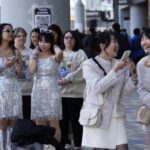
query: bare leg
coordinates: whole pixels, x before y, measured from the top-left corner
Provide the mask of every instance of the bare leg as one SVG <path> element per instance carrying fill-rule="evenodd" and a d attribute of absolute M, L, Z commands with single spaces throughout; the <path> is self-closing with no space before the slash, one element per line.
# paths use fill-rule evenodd
<path fill-rule="evenodd" d="M 51 127 L 54 127 L 56 131 L 55 134 L 55 138 L 58 139 L 56 140 L 60 142 L 61 134 L 59 123 L 59 121 L 57 120 L 51 120 L 49 123 Z"/>
<path fill-rule="evenodd" d="M 36 124 L 39 125 L 47 125 L 48 121 L 36 120 Z"/>
<path fill-rule="evenodd" d="M 94 150 L 107 150 L 109 149 L 101 148 L 94 148 Z"/>
<path fill-rule="evenodd" d="M 7 132 L 8 120 L 0 120 L 0 150 L 6 150 L 7 143 L 6 145 L 7 136 L 6 138 Z"/>
<path fill-rule="evenodd" d="M 128 150 L 128 144 L 121 144 L 123 145 L 118 145 L 117 148 L 117 150 Z"/>
<path fill-rule="evenodd" d="M 147 132 L 147 143 L 150 150 L 150 132 Z"/>

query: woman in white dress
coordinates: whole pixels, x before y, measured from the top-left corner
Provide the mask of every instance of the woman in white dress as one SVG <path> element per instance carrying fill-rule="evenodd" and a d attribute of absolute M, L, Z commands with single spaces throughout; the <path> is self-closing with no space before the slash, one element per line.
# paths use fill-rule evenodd
<path fill-rule="evenodd" d="M 139 80 L 138 85 L 138 91 L 140 98 L 143 102 L 145 104 L 150 107 L 150 81 L 149 77 L 150 71 L 150 28 L 146 28 L 143 32 L 142 38 L 141 41 L 141 45 L 147 55 L 148 56 L 143 57 L 138 63 L 137 66 L 138 82 Z M 150 150 L 150 122 L 148 125 L 144 125 L 144 129 L 147 133 L 147 140 L 149 148 Z"/>
<path fill-rule="evenodd" d="M 118 49 L 119 48 L 118 43 L 113 32 L 109 31 L 105 31 L 100 35 L 99 44 L 101 51 L 100 55 L 96 56 L 95 58 L 98 62 L 104 69 L 107 74 L 104 77 L 104 73 L 92 59 L 85 61 L 83 65 L 83 76 L 86 81 L 86 85 L 85 92 L 87 99 L 85 99 L 85 103 L 90 107 L 88 108 L 94 107 L 99 104 L 99 96 L 101 95 L 103 98 L 103 107 L 102 111 L 103 113 L 101 126 L 98 128 L 87 127 L 83 127 L 82 145 L 87 147 L 91 147 L 97 150 L 106 150 L 110 149 L 123 150 L 128 150 L 128 144 L 125 126 L 125 115 L 123 103 L 124 103 L 124 96 L 131 93 L 135 88 L 135 83 L 130 79 L 136 79 L 136 74 L 134 74 L 135 66 L 131 63 L 129 63 L 128 59 L 122 60 L 117 60 L 113 57 L 117 57 Z M 131 72 L 131 78 L 129 78 L 129 69 L 127 68 L 127 64 L 131 64 L 129 66 Z"/>
<path fill-rule="evenodd" d="M 32 74 L 34 74 L 33 89 L 31 95 L 31 119 L 35 119 L 37 123 L 37 124 L 42 125 L 48 124 L 55 128 L 56 130 L 55 136 L 58 141 L 60 140 L 60 134 L 59 121 L 61 118 L 62 114 L 60 89 L 59 89 L 57 77 L 57 71 L 60 63 L 62 59 L 62 52 L 58 47 L 53 45 L 54 41 L 54 39 L 52 33 L 46 32 L 42 32 L 40 35 L 39 46 L 39 50 L 35 49 L 32 55 L 31 56 L 29 67 Z"/>
<path fill-rule="evenodd" d="M 17 118 L 22 118 L 22 103 L 21 92 L 18 81 L 17 80 L 17 76 L 21 73 L 22 65 L 22 60 L 21 55 L 18 51 L 13 48 L 13 30 L 12 25 L 7 23 L 2 23 L 4 24 L 0 24 L 0 87 L 1 85 L 0 92 L 0 150 L 9 150 L 11 149 L 10 138 L 11 129 L 14 125 Z"/>

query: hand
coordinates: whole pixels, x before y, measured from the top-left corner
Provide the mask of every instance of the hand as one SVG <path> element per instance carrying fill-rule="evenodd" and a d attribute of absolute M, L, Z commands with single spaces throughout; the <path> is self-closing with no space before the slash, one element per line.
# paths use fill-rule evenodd
<path fill-rule="evenodd" d="M 134 62 L 130 59 L 127 65 L 128 65 L 129 70 L 131 74 L 132 76 L 132 74 L 136 74 L 136 66 Z"/>
<path fill-rule="evenodd" d="M 16 64 L 15 68 L 16 66 L 15 70 L 16 68 L 16 75 L 18 76 L 21 72 L 22 68 L 20 64 Z"/>
<path fill-rule="evenodd" d="M 6 67 L 10 67 L 14 65 L 15 65 L 16 61 L 17 63 L 17 59 L 14 55 L 14 57 L 7 59 L 7 60 L 4 65 Z"/>
<path fill-rule="evenodd" d="M 144 64 L 146 67 L 150 67 L 150 61 L 148 60 L 147 59 L 144 63 Z"/>
<path fill-rule="evenodd" d="M 115 64 L 113 68 L 114 71 L 116 72 L 121 69 L 125 67 L 127 65 L 128 61 L 128 59 L 126 60 L 118 60 Z"/>
<path fill-rule="evenodd" d="M 58 80 L 58 84 L 60 85 L 64 85 L 69 83 L 69 81 L 67 79 L 63 78 L 62 78 Z"/>
<path fill-rule="evenodd" d="M 35 49 L 32 54 L 31 57 L 33 59 L 37 60 L 37 59 L 39 56 L 39 50 L 37 49 Z"/>

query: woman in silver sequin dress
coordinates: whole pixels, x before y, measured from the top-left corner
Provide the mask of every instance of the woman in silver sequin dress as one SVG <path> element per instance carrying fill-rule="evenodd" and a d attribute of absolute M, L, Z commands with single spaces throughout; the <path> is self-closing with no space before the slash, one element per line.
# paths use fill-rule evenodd
<path fill-rule="evenodd" d="M 16 119 L 22 117 L 22 104 L 21 93 L 17 79 L 17 75 L 20 74 L 21 70 L 21 66 L 22 62 L 21 55 L 20 53 L 13 49 L 13 32 L 12 25 L 10 24 L 2 23 L 4 24 L 0 24 L 0 87 L 1 85 L 0 92 L 0 150 L 10 150 L 10 134 L 11 128 L 14 124 Z M 16 66 L 17 63 L 17 68 Z"/>
<path fill-rule="evenodd" d="M 59 121 L 61 117 L 62 112 L 61 109 L 61 98 L 57 80 L 57 72 L 60 61 L 61 63 L 62 57 L 62 52 L 57 46 L 53 46 L 53 43 L 54 39 L 52 34 L 48 32 L 42 32 L 40 35 L 40 39 L 39 44 L 40 50 L 35 49 L 32 55 L 31 54 L 30 65 L 30 72 L 35 74 L 34 75 L 34 81 L 33 88 L 31 96 L 31 118 L 36 120 L 37 124 L 43 125 L 48 123 L 56 129 L 55 137 L 56 137 L 58 141 L 60 138 L 60 134 Z"/>

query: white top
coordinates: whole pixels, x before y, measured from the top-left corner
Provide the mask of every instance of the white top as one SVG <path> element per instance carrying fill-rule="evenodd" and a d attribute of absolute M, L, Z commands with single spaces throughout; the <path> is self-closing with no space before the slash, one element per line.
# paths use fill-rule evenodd
<path fill-rule="evenodd" d="M 80 49 L 81 50 L 79 50 L 75 52 L 71 52 L 65 51 L 63 52 L 65 57 L 63 57 L 63 62 L 65 58 L 69 56 L 70 60 L 70 62 L 66 65 L 68 69 L 69 68 L 68 72 L 65 76 L 65 78 L 69 81 L 71 82 L 65 85 L 59 87 L 61 88 L 61 93 L 62 97 L 68 97 L 79 98 L 83 97 L 83 93 L 85 86 L 85 82 L 83 78 L 82 69 L 83 62 L 87 59 L 87 57 L 84 51 Z"/>
<path fill-rule="evenodd" d="M 150 61 L 150 56 L 146 56 L 140 60 L 137 65 L 138 81 L 138 92 L 141 100 L 143 100 L 143 103 L 147 104 L 150 108 L 150 67 L 146 67 L 144 64 L 145 61 L 148 60 Z"/>
<path fill-rule="evenodd" d="M 19 81 L 21 89 L 22 95 L 31 95 L 32 88 L 33 82 L 32 76 L 29 71 L 29 63 L 30 55 L 31 55 L 33 51 L 31 49 L 27 48 L 23 49 L 25 50 L 20 51 L 22 55 L 23 61 L 23 68 L 22 73 L 19 77 Z"/>
<path fill-rule="evenodd" d="M 92 59 L 90 59 L 84 62 L 83 69 L 83 76 L 86 81 L 86 85 L 85 92 L 86 98 L 85 100 L 88 105 L 89 103 L 89 107 L 100 104 L 99 97 L 100 96 L 102 96 L 104 101 L 103 112 L 103 117 L 101 126 L 106 129 L 108 128 L 110 123 L 111 117 L 120 117 L 124 118 L 125 116 L 124 102 L 125 98 L 123 97 L 130 95 L 133 91 L 135 89 L 135 85 L 134 84 L 129 76 L 129 71 L 127 67 L 124 68 L 118 71 L 117 73 L 112 70 L 112 68 L 117 60 L 115 59 L 110 60 L 112 61 L 105 60 L 98 56 L 96 58 L 97 60 L 106 71 L 107 75 L 105 77 L 103 72 L 98 66 Z"/>

